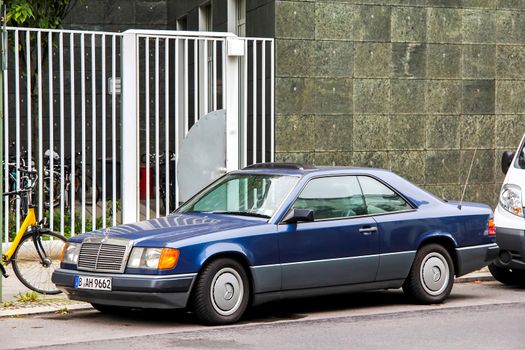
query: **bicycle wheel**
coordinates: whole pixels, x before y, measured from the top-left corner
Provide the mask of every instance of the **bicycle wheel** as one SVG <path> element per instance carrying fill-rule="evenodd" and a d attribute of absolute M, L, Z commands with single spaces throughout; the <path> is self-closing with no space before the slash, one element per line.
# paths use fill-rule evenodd
<path fill-rule="evenodd" d="M 59 178 L 55 176 L 53 180 L 53 199 L 52 208 L 56 207 L 60 205 L 61 193 L 60 182 L 60 178 Z M 49 209 L 51 208 L 50 181 L 50 177 L 44 177 L 44 205 L 45 209 Z"/>
<path fill-rule="evenodd" d="M 56 288 L 51 279 L 53 272 L 60 267 L 60 256 L 64 245 L 66 241 L 65 237 L 56 233 L 46 230 L 35 229 L 39 232 L 33 233 L 26 233 L 23 237 L 15 251 L 12 259 L 13 269 L 19 280 L 27 287 L 32 290 L 42 294 L 57 294 L 62 292 Z M 41 258 L 36 248 L 34 238 L 38 246 L 42 248 L 40 252 L 43 258 Z"/>

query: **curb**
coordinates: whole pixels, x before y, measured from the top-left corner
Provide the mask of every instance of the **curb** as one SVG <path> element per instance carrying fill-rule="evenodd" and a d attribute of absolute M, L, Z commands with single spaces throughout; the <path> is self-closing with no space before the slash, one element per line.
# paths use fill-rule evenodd
<path fill-rule="evenodd" d="M 463 283 L 480 282 L 484 282 L 495 281 L 494 277 L 489 273 L 484 273 L 480 274 L 472 275 L 468 274 L 466 275 L 455 279 L 455 283 Z"/>
<path fill-rule="evenodd" d="M 16 317 L 30 315 L 47 314 L 60 312 L 61 309 L 67 308 L 68 312 L 71 311 L 85 310 L 92 309 L 92 306 L 89 304 L 84 303 L 80 304 L 76 304 L 64 305 L 64 304 L 52 306 L 52 305 L 36 307 L 25 308 L 15 309 L 0 311 L 0 318 L 11 317 Z"/>

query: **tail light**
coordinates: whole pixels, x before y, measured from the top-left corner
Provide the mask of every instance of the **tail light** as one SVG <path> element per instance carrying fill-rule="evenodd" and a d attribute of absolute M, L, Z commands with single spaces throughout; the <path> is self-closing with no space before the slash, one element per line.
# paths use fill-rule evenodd
<path fill-rule="evenodd" d="M 488 222 L 488 236 L 495 236 L 496 234 L 496 229 L 495 225 L 494 220 L 492 217 Z"/>

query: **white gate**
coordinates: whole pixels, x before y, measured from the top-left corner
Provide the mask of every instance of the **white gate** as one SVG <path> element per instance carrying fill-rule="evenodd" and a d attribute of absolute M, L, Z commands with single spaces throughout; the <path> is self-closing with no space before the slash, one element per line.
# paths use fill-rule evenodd
<path fill-rule="evenodd" d="M 230 170 L 257 162 L 273 160 L 274 70 L 274 39 L 252 38 L 239 38 L 227 33 L 153 31 L 130 31 L 118 33 L 8 28 L 9 51 L 4 79 L 4 191 L 13 191 L 20 185 L 20 167 L 31 166 L 39 173 L 36 196 L 39 217 L 47 216 L 49 225 L 53 230 L 74 235 L 85 231 L 167 214 L 178 205 L 177 189 L 179 185 L 175 170 L 180 144 L 193 125 L 209 112 L 225 108 L 228 122 L 226 168 Z M 20 225 L 20 198 L 4 200 L 4 234 L 6 241 Z"/>

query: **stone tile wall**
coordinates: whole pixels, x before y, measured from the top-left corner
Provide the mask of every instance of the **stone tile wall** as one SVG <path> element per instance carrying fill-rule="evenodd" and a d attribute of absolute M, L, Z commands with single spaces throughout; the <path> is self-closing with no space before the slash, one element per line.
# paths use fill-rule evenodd
<path fill-rule="evenodd" d="M 514 149 L 525 130 L 525 1 L 501 0 L 307 0 L 303 1 L 275 1 L 276 57 L 276 160 L 306 162 L 321 165 L 356 165 L 388 168 L 442 197 L 453 200 L 459 199 L 473 155 L 477 149 L 465 199 L 495 204 L 503 176 L 500 170 L 500 153 L 506 149 Z"/>

